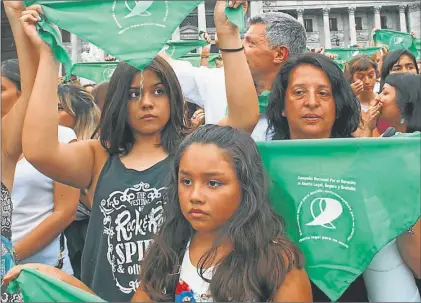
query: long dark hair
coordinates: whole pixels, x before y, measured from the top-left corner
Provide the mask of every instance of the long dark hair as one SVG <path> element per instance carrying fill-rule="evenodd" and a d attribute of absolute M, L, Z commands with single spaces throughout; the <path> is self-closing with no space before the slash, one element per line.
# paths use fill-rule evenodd
<path fill-rule="evenodd" d="M 402 117 L 405 118 L 406 128 L 406 132 L 410 133 L 418 131 L 421 131 L 421 75 L 403 73 L 397 74 L 390 74 L 384 82 L 394 87 L 396 91 L 396 103 L 398 107 Z"/>
<path fill-rule="evenodd" d="M 205 270 L 214 260 L 217 248 L 228 239 L 232 242 L 233 251 L 216 265 L 210 283 L 210 291 L 215 301 L 220 302 L 234 301 L 238 302 L 249 301 L 265 301 L 270 300 L 292 267 L 303 268 L 303 257 L 299 249 L 284 235 L 283 220 L 270 206 L 268 195 L 268 185 L 261 159 L 255 143 L 245 132 L 228 127 L 205 125 L 184 139 L 175 155 L 170 177 L 171 181 L 168 191 L 168 202 L 165 212 L 165 220 L 153 243 L 150 247 L 142 264 L 141 287 L 153 301 L 174 301 L 174 290 L 178 278 L 176 274 L 181 265 L 188 242 L 193 237 L 194 231 L 181 212 L 178 195 L 178 172 L 181 159 L 187 148 L 193 144 L 213 144 L 224 150 L 230 155 L 241 186 L 241 200 L 240 205 L 229 221 L 225 223 L 211 249 L 199 261 L 198 272 L 202 277 Z"/>
<path fill-rule="evenodd" d="M 100 140 L 102 145 L 110 155 L 119 154 L 126 154 L 130 152 L 135 140 L 132 130 L 128 122 L 128 111 L 129 91 L 132 79 L 140 70 L 123 62 L 120 62 L 113 74 L 110 80 L 98 130 L 100 130 Z M 176 75 L 172 68 L 165 59 L 158 56 L 144 69 L 155 72 L 162 82 L 168 94 L 170 105 L 170 118 L 161 133 L 161 144 L 167 153 L 173 154 L 184 136 L 188 131 L 185 126 L 185 111 L 182 91 Z"/>
<path fill-rule="evenodd" d="M 324 55 L 311 53 L 307 53 L 302 55 L 292 57 L 288 59 L 280 70 L 274 82 L 272 91 L 269 98 L 266 112 L 269 124 L 268 130 L 274 130 L 275 134 L 272 140 L 281 140 L 290 139 L 290 133 L 287 118 L 282 116 L 281 114 L 285 107 L 285 94 L 288 87 L 289 79 L 291 73 L 296 67 L 306 64 L 310 64 L 322 69 L 326 74 L 331 84 L 335 105 L 336 119 L 332 128 L 331 137 L 338 138 L 347 138 L 352 137 L 352 134 L 358 127 L 360 119 L 360 105 L 355 99 L 350 85 L 345 79 L 342 71 L 333 61 Z"/>
<path fill-rule="evenodd" d="M 397 49 L 399 50 L 395 50 L 388 53 L 383 57 L 383 61 L 381 73 L 380 87 L 380 91 L 382 90 L 385 82 L 386 77 L 389 75 L 393 67 L 400 59 L 403 55 L 405 55 L 409 57 L 413 62 L 415 66 L 418 75 L 419 72 L 415 56 L 408 50 L 406 49 Z"/>

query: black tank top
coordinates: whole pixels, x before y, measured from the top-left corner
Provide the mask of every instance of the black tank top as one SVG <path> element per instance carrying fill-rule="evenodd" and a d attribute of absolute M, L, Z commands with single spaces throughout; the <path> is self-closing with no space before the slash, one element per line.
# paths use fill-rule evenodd
<path fill-rule="evenodd" d="M 85 247 L 83 252 L 81 275 L 82 280 L 92 291 L 105 300 L 111 302 L 130 302 L 139 284 L 141 262 L 147 249 L 163 220 L 163 209 L 164 199 L 167 183 L 167 176 L 171 162 L 169 157 L 144 171 L 139 171 L 125 168 L 118 155 L 109 157 L 99 177 L 95 192 L 91 216 L 87 232 Z"/>

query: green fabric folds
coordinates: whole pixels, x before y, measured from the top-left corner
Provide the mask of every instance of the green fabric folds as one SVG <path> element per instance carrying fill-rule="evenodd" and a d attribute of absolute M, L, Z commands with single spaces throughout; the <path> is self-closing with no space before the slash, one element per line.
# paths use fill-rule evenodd
<path fill-rule="evenodd" d="M 271 202 L 275 209 L 285 220 L 288 235 L 299 245 L 306 258 L 306 268 L 310 278 L 331 300 L 336 301 L 355 279 L 362 274 L 378 251 L 414 224 L 421 215 L 420 210 L 420 135 L 409 137 L 308 140 L 295 140 L 264 142 L 257 143 L 266 169 L 272 184 L 271 194 Z"/>
<path fill-rule="evenodd" d="M 165 49 L 166 53 L 170 55 L 173 59 L 178 59 L 189 53 L 191 51 L 198 48 L 208 45 L 207 41 L 203 40 L 182 40 L 178 41 L 171 41 L 167 42 Z"/>
<path fill-rule="evenodd" d="M 335 55 L 334 61 L 335 60 L 339 62 L 343 61 L 348 62 L 349 62 L 351 58 L 355 56 L 364 54 L 370 56 L 374 55 L 374 54 L 382 48 L 378 47 L 370 47 L 368 48 L 338 48 L 326 49 L 324 53 L 326 55 L 330 54 Z"/>
<path fill-rule="evenodd" d="M 80 77 L 90 80 L 98 84 L 104 82 L 108 82 L 113 74 L 114 70 L 117 68 L 118 62 L 93 62 L 89 63 L 78 63 L 73 65 L 71 72 L 71 74 Z"/>
<path fill-rule="evenodd" d="M 418 56 L 418 53 L 416 39 L 409 33 L 400 32 L 396 31 L 381 29 L 383 30 L 377 30 L 373 35 L 373 40 L 376 46 L 386 46 L 390 52 L 397 49 L 407 49 L 412 52 L 414 56 Z"/>
<path fill-rule="evenodd" d="M 78 36 L 83 39 L 92 43 L 118 59 L 127 63 L 141 70 L 149 64 L 170 38 L 173 32 L 191 11 L 203 1 L 128 1 L 113 0 L 109 1 L 95 0 L 78 1 L 74 0 L 38 0 L 33 2 L 41 5 L 47 21 Z"/>
<path fill-rule="evenodd" d="M 23 269 L 22 271 L 16 280 L 10 282 L 7 289 L 12 293 L 16 293 L 17 289 L 20 289 L 23 295 L 24 302 L 106 302 L 100 298 L 73 286 L 42 273 L 34 269 Z"/>

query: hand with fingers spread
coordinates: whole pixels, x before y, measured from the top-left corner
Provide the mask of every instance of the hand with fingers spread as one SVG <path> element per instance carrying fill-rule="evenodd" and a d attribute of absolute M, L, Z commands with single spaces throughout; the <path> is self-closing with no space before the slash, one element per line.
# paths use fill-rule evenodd
<path fill-rule="evenodd" d="M 368 111 L 363 118 L 366 129 L 367 128 L 371 131 L 373 131 L 377 126 L 383 104 L 380 102 L 379 102 L 374 105 L 370 107 Z"/>
<path fill-rule="evenodd" d="M 37 31 L 35 26 L 37 22 L 41 21 L 40 15 L 44 14 L 40 5 L 32 5 L 22 12 L 22 15 L 20 19 L 23 27 L 26 34 L 33 44 L 35 46 L 42 50 L 46 51 L 51 52 L 51 50 L 47 43 L 42 40 Z"/>
<path fill-rule="evenodd" d="M 364 87 L 363 81 L 362 80 L 358 80 L 354 82 L 351 85 L 352 90 L 357 97 L 362 91 L 363 91 Z"/>

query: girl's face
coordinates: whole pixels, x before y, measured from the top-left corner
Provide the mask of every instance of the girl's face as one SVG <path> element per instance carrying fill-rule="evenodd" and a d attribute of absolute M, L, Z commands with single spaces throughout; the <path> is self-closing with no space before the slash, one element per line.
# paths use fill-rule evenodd
<path fill-rule="evenodd" d="M 367 70 L 354 72 L 352 81 L 355 82 L 359 80 L 363 81 L 363 90 L 366 91 L 373 91 L 374 87 L 375 86 L 377 77 L 376 76 L 376 70 L 373 68 L 375 67 L 371 67 Z"/>
<path fill-rule="evenodd" d="M 335 121 L 335 102 L 330 82 L 325 72 L 321 69 L 315 66 L 308 64 L 297 66 L 291 73 L 287 89 L 285 95 L 285 109 L 282 115 L 287 118 L 290 131 L 291 139 L 306 139 L 329 138 Z"/>
<path fill-rule="evenodd" d="M 396 73 L 410 73 L 415 74 L 417 73 L 415 64 L 413 60 L 408 56 L 406 55 L 402 55 L 399 59 L 393 66 L 390 72 L 391 74 Z"/>
<path fill-rule="evenodd" d="M 58 101 L 58 109 L 59 121 L 59 125 L 71 128 L 73 129 L 75 125 L 76 121 L 76 119 L 74 115 L 65 111 L 60 101 Z"/>
<path fill-rule="evenodd" d="M 178 175 L 178 194 L 182 213 L 192 226 L 197 232 L 207 233 L 216 231 L 226 223 L 234 214 L 241 202 L 241 188 L 231 156 L 225 151 L 213 144 L 194 144 L 186 149 L 181 159 Z"/>
<path fill-rule="evenodd" d="M 1 79 L 1 113 L 3 118 L 11 109 L 20 97 L 21 93 L 17 88 L 15 84 L 6 77 L 2 76 Z"/>
<path fill-rule="evenodd" d="M 376 100 L 383 103 L 382 109 L 381 112 L 381 116 L 380 118 L 392 124 L 393 124 L 397 123 L 400 119 L 400 112 L 396 102 L 396 91 L 394 87 L 386 83 L 384 86 L 382 91 L 378 96 Z"/>
<path fill-rule="evenodd" d="M 162 81 L 154 71 L 147 70 L 137 73 L 133 78 L 129 92 L 128 115 L 128 121 L 134 133 L 146 136 L 156 135 L 160 133 L 170 119 L 170 103 L 168 94 Z"/>

